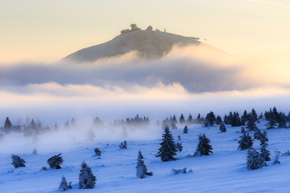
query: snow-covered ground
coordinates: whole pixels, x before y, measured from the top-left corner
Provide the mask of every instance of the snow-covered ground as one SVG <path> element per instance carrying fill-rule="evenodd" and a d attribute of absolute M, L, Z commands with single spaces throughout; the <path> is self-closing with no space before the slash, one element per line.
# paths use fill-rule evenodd
<path fill-rule="evenodd" d="M 131 32 L 126 34 L 120 35 L 109 41 L 105 43 L 97 45 L 82 49 L 64 58 L 65 60 L 79 62 L 92 62 L 102 58 L 114 57 L 118 56 L 134 51 L 136 51 L 141 57 L 149 59 L 152 58 L 158 58 L 163 56 L 170 52 L 174 45 L 184 46 L 193 45 L 199 45 L 202 43 L 193 37 L 186 37 L 169 33 L 157 31 L 151 31 L 141 30 L 139 31 Z"/>
<path fill-rule="evenodd" d="M 0 153 L 0 192 L 6 193 L 19 192 L 31 193 L 36 192 L 59 192 L 58 188 L 61 181 L 61 177 L 64 175 L 68 181 L 72 182 L 73 188 L 67 192 L 139 192 L 173 192 L 171 193 L 187 192 L 289 192 L 290 188 L 290 156 L 282 155 L 280 159 L 281 164 L 272 165 L 272 161 L 268 162 L 268 167 L 263 168 L 251 171 L 246 170 L 246 158 L 247 150 L 241 151 L 237 150 L 241 127 L 232 127 L 227 125 L 227 133 L 220 133 L 218 126 L 207 128 L 197 124 L 195 125 L 190 125 L 188 134 L 183 134 L 183 126 L 179 126 L 178 130 L 171 130 L 176 142 L 182 142 L 183 146 L 183 152 L 179 152 L 177 156 L 178 161 L 163 162 L 155 156 L 160 146 L 162 130 L 160 128 L 158 132 L 152 132 L 152 136 L 148 136 L 148 140 L 128 140 L 128 149 L 120 149 L 118 145 L 121 141 L 101 141 L 79 142 L 74 146 L 61 151 L 49 152 L 38 148 L 38 156 L 31 153 L 19 153 L 18 155 L 26 160 L 26 167 L 22 168 L 14 168 L 11 164 L 11 154 L 19 152 L 10 152 Z M 275 129 L 268 130 L 269 148 L 272 158 L 274 155 L 274 151 L 279 150 L 283 153 L 290 149 L 290 129 Z M 84 160 L 91 168 L 94 174 L 97 178 L 96 187 L 93 189 L 82 190 L 78 189 L 78 178 L 80 166 Z M 195 152 L 198 142 L 198 135 L 203 132 L 210 140 L 213 147 L 213 154 L 208 156 L 194 157 L 188 156 Z M 153 176 L 148 177 L 141 179 L 136 178 L 136 162 L 139 149 L 141 150 L 145 159 L 145 163 L 149 171 L 154 172 Z M 50 169 L 46 171 L 42 170 L 42 166 L 47 166 L 47 159 L 61 152 L 64 160 L 64 162 L 60 170 Z M 192 173 L 174 175 L 171 170 L 184 168 L 193 169 Z M 101 160 L 94 156 L 94 150 L 97 146 L 102 152 Z M 265 120 L 256 125 L 263 131 L 265 129 Z M 259 140 L 254 140 L 254 148 L 258 149 L 260 144 Z M 4 141 L 1 145 L 4 150 L 6 137 Z M 176 139 L 179 134 L 181 136 L 181 140 Z M 253 136 L 253 132 L 249 133 Z"/>

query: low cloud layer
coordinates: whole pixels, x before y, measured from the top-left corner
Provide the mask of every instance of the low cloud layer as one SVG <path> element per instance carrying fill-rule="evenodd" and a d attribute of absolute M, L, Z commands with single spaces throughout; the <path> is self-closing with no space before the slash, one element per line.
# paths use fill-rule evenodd
<path fill-rule="evenodd" d="M 48 123 L 55 121 L 65 121 L 75 117 L 91 117 L 99 116 L 109 121 L 113 119 L 132 117 L 138 113 L 156 119 L 161 119 L 174 113 L 205 113 L 211 110 L 215 110 L 222 114 L 230 110 L 241 110 L 265 106 L 269 108 L 273 105 L 277 106 L 289 96 L 288 81 L 279 82 L 272 73 L 269 77 L 258 64 L 254 65 L 249 62 L 244 62 L 217 50 L 207 47 L 191 47 L 181 48 L 175 47 L 170 54 L 159 60 L 148 61 L 139 59 L 133 52 L 121 57 L 106 59 L 93 63 L 87 63 L 77 64 L 60 62 L 54 63 L 25 63 L 0 65 L 0 117 L 11 116 L 15 120 L 19 117 L 24 117 L 28 116 L 38 118 Z"/>
<path fill-rule="evenodd" d="M 166 85 L 177 83 L 181 84 L 187 90 L 194 93 L 219 91 L 240 90 L 256 87 L 258 83 L 254 84 L 250 77 L 245 78 L 243 74 L 244 68 L 236 63 L 231 63 L 226 59 L 217 58 L 217 54 L 211 52 L 212 55 L 204 55 L 204 52 L 196 48 L 184 48 L 180 50 L 176 48 L 173 52 L 163 59 L 151 61 L 141 61 L 137 58 L 132 53 L 122 58 L 115 58 L 96 63 L 85 64 L 57 63 L 46 64 L 32 63 L 25 63 L 13 65 L 4 65 L 0 66 L 0 80 L 2 88 L 11 85 L 17 85 L 22 86 L 30 84 L 42 84 L 52 82 L 63 85 L 74 84 L 94 85 L 103 87 L 109 85 L 124 87 L 131 86 L 136 84 L 142 86 L 151 87 L 160 82 Z"/>
<path fill-rule="evenodd" d="M 40 152 L 65 151 L 75 146 L 80 146 L 90 143 L 102 142 L 104 143 L 119 142 L 125 139 L 132 140 L 160 139 L 162 131 L 159 126 L 155 124 L 157 120 L 161 121 L 174 114 L 178 117 L 182 112 L 186 118 L 190 112 L 194 118 L 199 112 L 203 117 L 210 111 L 214 111 L 216 115 L 222 116 L 230 111 L 237 111 L 250 110 L 254 107 L 259 114 L 275 106 L 281 111 L 288 112 L 290 92 L 288 79 L 283 79 L 280 73 L 278 79 L 271 67 L 266 69 L 258 62 L 244 62 L 219 51 L 205 47 L 194 47 L 180 48 L 176 47 L 170 54 L 159 60 L 148 61 L 140 60 L 134 52 L 118 58 L 104 59 L 94 63 L 87 63 L 77 64 L 60 62 L 56 63 L 25 63 L 0 65 L 0 127 L 4 125 L 5 118 L 9 117 L 13 124 L 23 125 L 24 121 L 33 119 L 52 128 L 57 121 L 60 130 L 50 132 L 35 136 L 23 137 L 23 133 L 6 136 L 0 150 L 5 153 L 30 153 L 34 147 Z M 151 125 L 147 128 L 125 128 L 119 125 L 111 127 L 109 122 L 120 119 L 132 118 L 137 115 L 149 117 Z M 99 117 L 104 121 L 105 125 L 91 129 L 94 117 Z M 69 130 L 62 126 L 73 118 L 77 121 L 78 126 Z M 90 139 L 92 132 L 96 135 L 95 139 Z M 283 71 L 281 67 L 277 72 Z"/>

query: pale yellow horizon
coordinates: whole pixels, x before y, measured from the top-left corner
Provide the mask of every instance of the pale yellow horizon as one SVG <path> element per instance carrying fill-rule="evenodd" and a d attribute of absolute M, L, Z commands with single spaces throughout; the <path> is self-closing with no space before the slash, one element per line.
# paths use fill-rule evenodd
<path fill-rule="evenodd" d="M 245 57 L 253 57 L 268 60 L 278 61 L 285 65 L 289 62 L 290 38 L 290 27 L 288 23 L 290 19 L 290 3 L 282 0 L 225 0 L 213 1 L 207 0 L 199 1 L 178 0 L 141 1 L 129 0 L 119 1 L 115 0 L 103 1 L 81 0 L 46 1 L 30 0 L 22 1 L 12 0 L 8 1 L 0 0 L 0 21 L 1 25 L 0 48 L 0 62 L 39 61 L 56 61 L 82 48 L 106 42 L 118 35 L 122 29 L 128 28 L 131 23 L 135 23 L 143 29 L 150 25 L 161 30 L 165 29 L 171 33 L 187 36 L 199 37 L 208 44 L 234 55 Z"/>

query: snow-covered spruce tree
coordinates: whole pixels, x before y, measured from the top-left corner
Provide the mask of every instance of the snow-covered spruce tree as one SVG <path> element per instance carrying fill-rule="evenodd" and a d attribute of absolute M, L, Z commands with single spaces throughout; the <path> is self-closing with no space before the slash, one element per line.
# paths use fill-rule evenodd
<path fill-rule="evenodd" d="M 187 121 L 188 124 L 192 124 L 193 122 L 193 118 L 191 114 L 189 114 Z"/>
<path fill-rule="evenodd" d="M 186 125 L 183 130 L 183 133 L 188 133 L 188 127 Z"/>
<path fill-rule="evenodd" d="M 230 122 L 231 126 L 235 127 L 236 126 L 241 126 L 242 125 L 239 114 L 238 112 L 234 112 L 233 114 L 230 114 L 231 120 L 230 118 L 231 121 Z"/>
<path fill-rule="evenodd" d="M 216 119 L 215 115 L 211 110 L 211 112 L 207 114 L 205 119 L 204 122 L 205 127 L 212 126 L 214 125 Z"/>
<path fill-rule="evenodd" d="M 246 133 L 246 131 L 244 127 L 241 127 L 241 133 L 243 133 L 241 134 Z"/>
<path fill-rule="evenodd" d="M 247 123 L 247 127 L 250 131 L 254 131 L 258 128 L 257 127 L 255 123 L 255 118 L 251 115 Z"/>
<path fill-rule="evenodd" d="M 62 180 L 59 186 L 59 190 L 62 192 L 63 191 L 65 191 L 69 189 L 67 182 L 64 176 L 62 176 Z"/>
<path fill-rule="evenodd" d="M 266 149 L 268 145 L 267 141 L 268 143 L 267 133 L 268 132 L 264 131 L 261 138 L 260 137 L 261 152 L 261 156 L 266 160 L 264 161 L 269 161 L 271 160 L 270 155 L 270 151 Z"/>
<path fill-rule="evenodd" d="M 47 160 L 48 166 L 49 164 L 50 168 L 57 169 L 61 169 L 61 166 L 60 166 L 63 162 L 63 158 L 61 156 L 61 152 L 60 154 L 53 156 Z"/>
<path fill-rule="evenodd" d="M 270 112 L 267 120 L 270 121 L 266 124 L 267 128 L 268 129 L 272 129 L 276 128 L 277 125 L 276 124 L 277 122 L 276 113 L 272 112 Z"/>
<path fill-rule="evenodd" d="M 264 134 L 262 134 L 260 129 L 256 129 L 254 133 L 254 139 L 260 140 L 263 136 L 262 135 Z"/>
<path fill-rule="evenodd" d="M 37 155 L 38 155 L 38 152 L 37 151 L 35 147 L 32 153 L 32 154 Z"/>
<path fill-rule="evenodd" d="M 167 126 L 164 130 L 164 134 L 162 136 L 163 138 L 161 144 L 160 142 L 161 148 L 160 146 L 159 151 L 156 156 L 156 157 L 160 157 L 162 161 L 168 161 L 177 160 L 173 157 L 176 155 L 177 150 L 176 145 L 174 141 L 173 137 L 168 127 Z"/>
<path fill-rule="evenodd" d="M 177 148 L 179 152 L 182 152 L 183 148 L 182 143 L 177 142 L 176 145 Z"/>
<path fill-rule="evenodd" d="M 177 119 L 175 115 L 174 114 L 172 118 L 170 118 L 170 121 L 174 122 L 176 124 L 177 123 Z"/>
<path fill-rule="evenodd" d="M 138 155 L 136 169 L 136 175 L 137 177 L 143 179 L 141 178 L 145 178 L 146 175 L 151 176 L 154 174 L 152 172 L 148 172 L 147 169 L 146 165 L 144 164 L 144 160 L 143 160 L 144 158 L 140 150 L 138 153 Z"/>
<path fill-rule="evenodd" d="M 285 113 L 280 112 L 279 114 L 278 127 L 279 128 L 287 128 L 287 115 L 286 117 Z"/>
<path fill-rule="evenodd" d="M 238 141 L 239 145 L 238 149 L 241 150 L 249 149 L 252 148 L 253 144 L 253 142 L 252 137 L 248 134 L 250 133 L 245 134 L 247 133 L 243 133 L 241 137 L 240 135 L 240 140 Z"/>
<path fill-rule="evenodd" d="M 12 154 L 12 164 L 15 168 L 22 167 L 26 167 L 25 164 L 26 163 L 24 159 L 21 158 L 17 155 Z"/>
<path fill-rule="evenodd" d="M 264 119 L 263 113 L 262 113 L 258 116 L 258 120 L 260 120 Z"/>
<path fill-rule="evenodd" d="M 244 112 L 242 116 L 241 117 L 241 123 L 243 126 L 244 124 L 245 126 L 246 120 L 247 122 L 249 117 L 247 112 L 245 109 Z"/>
<path fill-rule="evenodd" d="M 265 166 L 266 165 L 265 162 L 264 158 L 254 149 L 249 149 L 247 155 L 247 169 L 249 170 L 253 170 L 261 168 Z"/>
<path fill-rule="evenodd" d="M 7 133 L 8 134 L 11 130 L 12 132 L 12 124 L 9 118 L 7 117 L 6 117 L 4 125 L 4 129 L 3 127 L 5 133 Z"/>
<path fill-rule="evenodd" d="M 224 122 L 221 122 L 219 130 L 222 132 L 226 132 L 226 128 Z"/>
<path fill-rule="evenodd" d="M 127 149 L 127 141 L 125 139 L 123 143 L 122 141 L 119 146 L 121 150 L 122 149 Z"/>
<path fill-rule="evenodd" d="M 93 174 L 90 167 L 88 167 L 88 166 L 84 161 L 81 165 L 81 168 L 79 176 L 79 189 L 93 189 L 95 186 L 96 181 L 96 177 Z"/>
<path fill-rule="evenodd" d="M 215 121 L 216 125 L 221 125 L 222 121 L 223 122 L 221 117 L 218 115 L 216 118 L 216 123 Z"/>
<path fill-rule="evenodd" d="M 254 122 L 258 121 L 258 116 L 254 108 L 252 108 L 252 110 L 250 114 L 250 115 L 254 120 Z"/>
<path fill-rule="evenodd" d="M 209 145 L 210 141 L 206 136 L 205 134 L 200 134 L 199 137 L 199 141 L 195 154 L 194 152 L 194 156 L 198 156 L 209 155 L 209 153 L 213 153 L 212 149 L 213 149 L 211 145 L 210 144 Z"/>
<path fill-rule="evenodd" d="M 179 120 L 180 124 L 185 124 L 186 122 L 184 117 L 182 113 Z"/>
<path fill-rule="evenodd" d="M 68 187 L 70 189 L 72 189 L 72 182 L 69 182 Z"/>
<path fill-rule="evenodd" d="M 170 121 L 170 127 L 173 129 L 177 129 L 176 122 L 174 121 Z"/>
<path fill-rule="evenodd" d="M 194 121 L 195 123 L 200 124 L 201 124 L 204 120 L 203 116 L 202 118 L 199 112 L 195 120 Z"/>

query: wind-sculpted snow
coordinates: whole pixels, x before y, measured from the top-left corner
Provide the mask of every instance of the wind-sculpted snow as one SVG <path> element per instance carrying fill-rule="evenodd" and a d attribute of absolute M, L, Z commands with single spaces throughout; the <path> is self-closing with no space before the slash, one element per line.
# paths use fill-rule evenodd
<path fill-rule="evenodd" d="M 218 126 L 213 126 L 208 129 L 199 124 L 189 125 L 187 134 L 182 133 L 182 126 L 178 124 L 178 129 L 172 129 L 173 139 L 182 143 L 184 147 L 182 152 L 177 152 L 176 161 L 164 162 L 155 156 L 160 146 L 162 131 L 152 134 L 153 139 L 136 140 L 128 139 L 128 149 L 121 149 L 117 146 L 123 139 L 113 141 L 109 139 L 105 140 L 83 141 L 76 140 L 73 147 L 65 149 L 63 144 L 58 146 L 50 147 L 41 143 L 33 144 L 26 150 L 14 148 L 9 151 L 1 143 L 0 166 L 0 188 L 2 192 L 21 193 L 57 193 L 62 177 L 65 176 L 67 182 L 72 182 L 72 189 L 67 192 L 107 192 L 111 193 L 124 192 L 138 192 L 142 193 L 155 192 L 166 192 L 170 193 L 183 192 L 195 192 L 199 193 L 210 192 L 224 193 L 229 192 L 289 192 L 290 185 L 289 178 L 290 157 L 289 152 L 290 143 L 289 139 L 290 129 L 267 129 L 269 140 L 268 148 L 273 158 L 278 150 L 282 153 L 280 157 L 280 164 L 273 165 L 272 160 L 267 162 L 268 166 L 255 170 L 247 171 L 247 150 L 241 151 L 237 150 L 241 127 L 232 127 L 227 124 L 227 132 L 221 133 Z M 84 161 L 88 164 L 97 180 L 93 190 L 82 190 L 78 189 L 79 176 L 81 165 Z M 205 133 L 210 140 L 213 148 L 213 154 L 206 156 L 187 156 L 193 154 L 198 144 L 198 137 L 200 133 Z M 143 180 L 136 177 L 137 152 L 141 150 L 148 171 L 153 172 L 153 176 L 147 176 Z M 47 159 L 61 152 L 63 159 L 62 169 L 57 170 L 53 169 L 43 170 L 43 166 L 48 167 Z M 26 167 L 14 168 L 12 164 L 11 153 L 17 154 L 26 161 Z M 174 175 L 171 171 L 186 168 L 191 172 Z M 97 146 L 102 152 L 101 159 L 93 152 Z M 266 122 L 262 121 L 256 125 L 264 132 Z M 260 142 L 256 139 L 253 146 L 257 151 L 260 147 Z M 32 150 L 36 147 L 39 155 L 33 155 Z M 177 140 L 177 135 L 181 135 L 181 140 Z M 255 134 L 251 130 L 250 135 Z"/>

